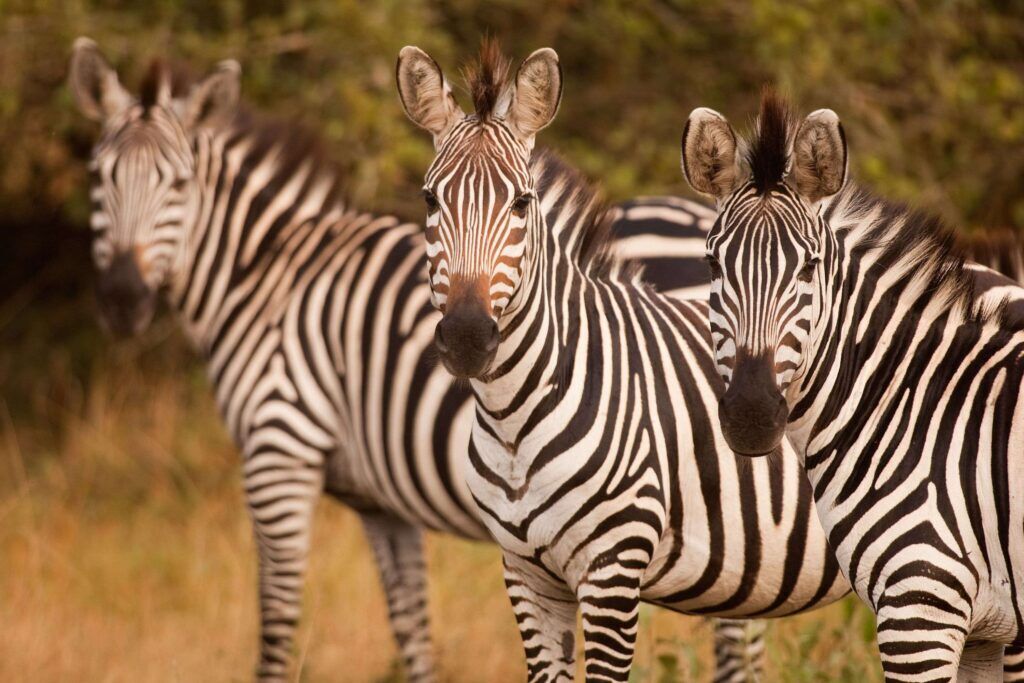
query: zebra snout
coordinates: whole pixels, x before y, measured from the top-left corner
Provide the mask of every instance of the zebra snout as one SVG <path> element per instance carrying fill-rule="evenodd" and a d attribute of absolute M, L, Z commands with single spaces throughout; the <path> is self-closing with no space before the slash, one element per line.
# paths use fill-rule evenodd
<path fill-rule="evenodd" d="M 111 332 L 119 336 L 130 336 L 138 334 L 145 330 L 151 320 L 155 310 L 156 294 L 146 283 L 132 253 L 122 252 L 116 255 L 108 268 L 100 273 L 97 285 L 97 296 L 100 312 L 104 322 Z"/>
<path fill-rule="evenodd" d="M 767 455 L 778 447 L 785 433 L 788 416 L 788 406 L 785 398 L 776 385 L 772 365 L 767 359 L 755 358 L 746 358 L 739 361 L 733 373 L 728 388 L 719 401 L 719 417 L 724 437 L 732 450 L 740 455 L 755 456 Z"/>
<path fill-rule="evenodd" d="M 469 311 L 458 308 L 447 312 L 435 329 L 435 343 L 445 367 L 455 376 L 463 378 L 472 378 L 480 376 L 488 367 L 496 354 L 500 337 L 497 324 L 492 318 L 482 311 Z"/>

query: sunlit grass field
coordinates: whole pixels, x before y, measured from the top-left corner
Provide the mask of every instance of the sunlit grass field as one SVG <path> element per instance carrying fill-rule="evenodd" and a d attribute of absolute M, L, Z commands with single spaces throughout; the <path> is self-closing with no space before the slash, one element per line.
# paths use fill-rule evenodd
<path fill-rule="evenodd" d="M 221 426 L 201 370 L 164 326 L 139 343 L 114 346 L 84 372 L 61 354 L 50 355 L 30 393 L 0 393 L 0 681 L 250 681 L 256 654 L 257 618 L 254 549 L 240 487 L 238 458 Z M 299 639 L 300 681 L 402 681 L 375 568 L 355 517 L 339 505 L 325 500 L 318 510 L 304 621 Z M 504 593 L 495 547 L 433 534 L 428 540 L 431 612 L 443 681 L 520 681 L 526 675 L 518 637 Z M 768 637 L 768 681 L 880 681 L 871 615 L 852 598 L 819 611 L 772 623 Z M 645 606 L 633 679 L 653 682 L 710 680 L 711 666 L 710 628 L 700 620 Z"/>

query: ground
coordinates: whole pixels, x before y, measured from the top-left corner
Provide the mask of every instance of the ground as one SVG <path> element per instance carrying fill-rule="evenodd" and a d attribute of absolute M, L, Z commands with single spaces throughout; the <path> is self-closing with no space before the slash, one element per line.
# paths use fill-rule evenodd
<path fill-rule="evenodd" d="M 59 364 L 47 374 L 46 391 L 22 406 L 0 399 L 0 681 L 248 681 L 256 653 L 257 618 L 254 550 L 240 486 L 237 457 L 221 427 L 201 372 L 190 363 L 157 372 L 134 369 L 134 354 L 122 353 L 84 382 Z M 318 511 L 303 625 L 299 640 L 300 681 L 402 681 L 375 570 L 355 516 L 337 504 L 325 500 Z M 523 681 L 525 671 L 517 632 L 504 593 L 496 548 L 432 534 L 428 539 L 431 611 L 443 681 Z M 768 635 L 769 681 L 860 681 L 880 679 L 871 615 L 852 598 L 811 614 L 773 622 Z M 633 681 L 709 681 L 711 657 L 710 630 L 701 620 L 644 607 Z"/>

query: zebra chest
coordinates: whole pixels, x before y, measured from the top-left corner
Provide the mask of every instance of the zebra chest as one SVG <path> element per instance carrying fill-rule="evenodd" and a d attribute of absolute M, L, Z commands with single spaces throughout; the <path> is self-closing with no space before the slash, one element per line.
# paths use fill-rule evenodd
<path fill-rule="evenodd" d="M 582 579 L 595 560 L 610 553 L 621 538 L 621 533 L 594 534 L 595 528 L 612 517 L 634 518 L 631 509 L 642 504 L 649 513 L 659 501 L 644 498 L 641 492 L 660 488 L 654 468 L 641 466 L 631 473 L 627 473 L 630 460 L 620 453 L 601 450 L 584 438 L 563 451 L 551 451 L 552 437 L 528 439 L 518 445 L 502 442 L 494 433 L 477 425 L 473 434 L 467 485 L 483 511 L 482 519 L 495 541 L 507 552 L 541 559 L 548 568 L 572 586 Z M 653 545 L 657 545 L 661 529 L 644 530 Z M 664 510 L 654 513 L 663 520 Z"/>

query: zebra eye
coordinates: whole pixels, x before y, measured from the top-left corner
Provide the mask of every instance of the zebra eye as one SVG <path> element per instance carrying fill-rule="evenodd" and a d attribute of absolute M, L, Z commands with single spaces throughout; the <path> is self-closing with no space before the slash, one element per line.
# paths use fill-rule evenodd
<path fill-rule="evenodd" d="M 182 192 L 186 187 L 188 182 L 188 178 L 177 178 L 172 184 L 172 189 L 176 192 Z"/>
<path fill-rule="evenodd" d="M 820 262 L 820 258 L 816 257 L 812 257 L 807 260 L 798 273 L 798 279 L 803 282 L 810 282 L 813 278 L 814 273 L 817 266 Z"/>
<path fill-rule="evenodd" d="M 428 213 L 432 214 L 438 210 L 439 204 L 436 196 L 430 189 L 423 189 L 423 197 L 427 207 Z"/>
<path fill-rule="evenodd" d="M 523 193 L 518 196 L 513 203 L 512 207 L 512 211 L 517 217 L 521 218 L 525 217 L 526 211 L 533 196 L 527 193 Z"/>
<path fill-rule="evenodd" d="M 716 257 L 710 254 L 705 256 L 705 260 L 711 272 L 712 279 L 718 279 L 722 277 L 722 269 L 720 263 Z"/>

